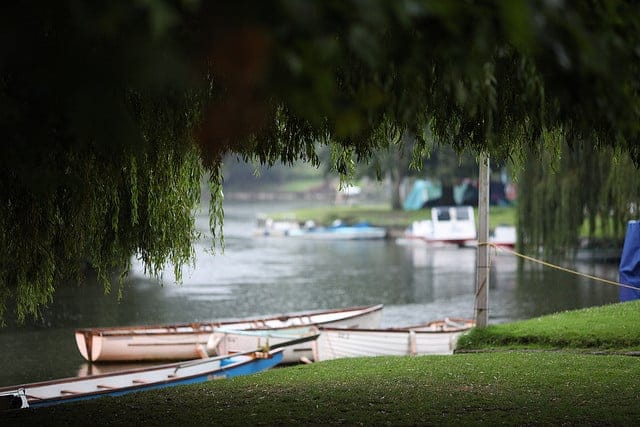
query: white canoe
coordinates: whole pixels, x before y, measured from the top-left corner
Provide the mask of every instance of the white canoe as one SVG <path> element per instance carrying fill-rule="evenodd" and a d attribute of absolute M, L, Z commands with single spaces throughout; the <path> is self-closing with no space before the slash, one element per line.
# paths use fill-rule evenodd
<path fill-rule="evenodd" d="M 372 305 L 339 309 L 310 311 L 257 318 L 152 326 L 115 327 L 78 329 L 75 333 L 77 347 L 84 358 L 90 362 L 118 361 L 188 360 L 208 356 L 207 345 L 216 328 L 223 328 L 233 330 L 280 330 L 297 327 L 318 325 L 357 328 L 378 328 L 381 322 L 383 305 Z M 299 358 L 295 351 L 285 351 L 285 363 L 297 362 Z M 308 358 L 308 352 L 303 355 Z"/>
<path fill-rule="evenodd" d="M 328 360 L 347 357 L 422 355 L 453 354 L 459 335 L 475 326 L 475 321 L 467 319 L 447 319 L 431 322 L 426 324 L 400 328 L 374 329 L 319 327 L 320 335 L 317 342 L 318 352 L 318 361 Z"/>

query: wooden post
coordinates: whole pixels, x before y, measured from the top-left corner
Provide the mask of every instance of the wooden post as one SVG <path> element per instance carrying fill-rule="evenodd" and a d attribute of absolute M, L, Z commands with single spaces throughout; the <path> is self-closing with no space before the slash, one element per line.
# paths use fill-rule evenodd
<path fill-rule="evenodd" d="M 489 300 L 489 276 L 490 272 L 489 259 L 489 246 L 485 244 L 489 241 L 489 196 L 490 174 L 489 157 L 487 153 L 482 153 L 480 157 L 479 166 L 479 186 L 478 219 L 479 223 L 478 232 L 477 265 L 475 305 L 476 317 L 476 326 L 481 328 L 487 326 L 488 322 Z"/>

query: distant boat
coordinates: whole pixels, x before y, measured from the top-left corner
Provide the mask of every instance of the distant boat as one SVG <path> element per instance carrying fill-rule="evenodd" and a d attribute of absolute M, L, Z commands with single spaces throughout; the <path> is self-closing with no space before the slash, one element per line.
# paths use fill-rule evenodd
<path fill-rule="evenodd" d="M 211 358 L 115 372 L 107 374 L 68 378 L 0 388 L 0 401 L 8 402 L 4 406 L 8 409 L 16 409 L 28 407 L 41 407 L 107 396 L 116 396 L 141 391 L 202 382 L 256 373 L 274 367 L 282 361 L 284 347 L 265 351 L 255 351 L 243 354 Z"/>
<path fill-rule="evenodd" d="M 382 227 L 373 226 L 365 222 L 350 225 L 346 224 L 339 220 L 334 221 L 331 226 L 318 226 L 315 222 L 310 220 L 301 225 L 301 224 L 293 220 L 274 220 L 270 218 L 263 217 L 259 217 L 257 226 L 252 233 L 256 236 L 273 237 L 286 237 L 301 238 L 321 240 L 359 240 L 382 239 L 386 238 L 387 234 L 386 228 Z"/>
<path fill-rule="evenodd" d="M 365 222 L 352 225 L 348 225 L 336 220 L 331 226 L 325 227 L 319 227 L 312 223 L 307 223 L 304 227 L 297 229 L 292 229 L 287 232 L 286 236 L 294 238 L 300 238 L 322 240 L 362 240 L 385 239 L 387 235 L 387 228 L 381 227 L 373 226 Z"/>
<path fill-rule="evenodd" d="M 503 225 L 499 225 L 494 228 L 493 233 L 489 237 L 489 242 L 499 247 L 503 247 L 509 249 L 514 249 L 517 241 L 516 228 L 515 226 Z"/>
<path fill-rule="evenodd" d="M 515 226 L 507 225 L 499 225 L 494 228 L 493 232 L 489 236 L 489 243 L 499 248 L 503 248 L 511 250 L 515 249 L 517 239 L 516 228 Z M 478 243 L 477 239 L 472 241 L 468 241 L 466 245 L 472 247 L 477 247 Z"/>
<path fill-rule="evenodd" d="M 262 215 L 257 218 L 257 224 L 253 232 L 254 236 L 275 237 L 284 237 L 292 230 L 300 229 L 300 223 L 293 219 L 288 219 L 276 220 Z"/>
<path fill-rule="evenodd" d="M 429 355 L 450 354 L 454 351 L 458 337 L 466 331 L 475 326 L 475 321 L 468 319 L 455 319 L 451 318 L 432 322 L 426 324 L 399 328 L 375 329 L 345 328 L 319 327 L 320 333 L 317 343 L 319 361 L 348 357 L 384 356 L 389 355 L 399 356 L 406 355 Z"/>
<path fill-rule="evenodd" d="M 445 244 L 463 246 L 469 242 L 477 239 L 476 225 L 473 207 L 469 206 L 436 206 L 431 209 L 431 219 L 416 221 L 415 220 L 405 232 L 403 236 L 398 239 L 398 243 L 416 242 L 420 242 L 432 244 Z"/>
<path fill-rule="evenodd" d="M 236 330 L 276 330 L 317 325 L 355 327 L 378 327 L 381 323 L 383 304 L 338 309 L 309 311 L 253 318 L 237 319 L 164 325 L 147 325 L 122 327 L 84 328 L 75 330 L 76 344 L 83 357 L 90 362 L 120 361 L 186 360 L 209 356 L 207 345 L 211 346 L 210 338 L 217 327 Z M 295 362 L 299 356 L 293 347 L 285 352 L 285 363 Z"/>

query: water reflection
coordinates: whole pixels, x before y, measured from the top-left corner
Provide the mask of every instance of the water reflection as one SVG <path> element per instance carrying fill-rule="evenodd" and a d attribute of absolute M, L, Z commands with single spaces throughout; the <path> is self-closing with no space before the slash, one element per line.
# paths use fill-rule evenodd
<path fill-rule="evenodd" d="M 0 363 L 7 368 L 0 372 L 0 386 L 76 375 L 84 363 L 75 346 L 73 330 L 80 327 L 183 322 L 381 303 L 385 304 L 382 324 L 398 326 L 419 323 L 448 316 L 473 317 L 476 251 L 471 248 L 402 246 L 392 241 L 313 241 L 252 237 L 254 216 L 269 209 L 282 211 L 285 207 L 245 204 L 225 205 L 225 253 L 213 256 L 210 252 L 211 240 L 204 239 L 196 245 L 197 267 L 185 269 L 183 285 L 172 284 L 173 273 L 169 267 L 164 273 L 165 283 L 161 287 L 156 281 L 145 276 L 141 265 L 136 264 L 125 286 L 123 299 L 119 302 L 115 294 L 105 295 L 101 287 L 90 279 L 83 287 L 62 286 L 57 289 L 54 302 L 46 312 L 44 321 L 21 327 L 13 326 L 0 330 Z M 498 255 L 493 258 L 490 276 L 490 322 L 500 322 L 526 318 L 562 310 L 617 302 L 617 289 L 588 279 L 526 263 L 522 264 L 512 255 Z M 580 271 L 612 280 L 617 278 L 617 265 L 575 265 Z M 209 224 L 205 215 L 198 217 L 198 227 L 205 232 Z"/>

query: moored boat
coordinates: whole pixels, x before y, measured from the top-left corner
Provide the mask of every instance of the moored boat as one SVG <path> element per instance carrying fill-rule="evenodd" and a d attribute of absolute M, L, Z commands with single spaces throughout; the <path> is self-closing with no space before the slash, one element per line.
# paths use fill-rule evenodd
<path fill-rule="evenodd" d="M 257 350 L 249 353 L 211 358 L 122 371 L 107 374 L 67 378 L 0 388 L 0 396 L 6 396 L 13 406 L 7 409 L 16 409 L 28 407 L 39 407 L 90 399 L 106 396 L 117 396 L 135 392 L 179 385 L 199 383 L 215 379 L 221 379 L 256 373 L 270 368 L 281 362 L 284 348 L 274 348 L 266 351 Z"/>
<path fill-rule="evenodd" d="M 489 236 L 489 244 L 493 247 L 499 249 L 508 249 L 507 253 L 514 250 L 517 242 L 517 236 L 516 227 L 511 225 L 497 225 Z M 476 240 L 466 242 L 468 247 L 478 247 L 478 241 Z M 498 250 L 497 253 L 502 253 L 503 251 Z"/>
<path fill-rule="evenodd" d="M 377 328 L 381 324 L 383 304 L 338 309 L 309 311 L 262 317 L 165 325 L 157 325 L 122 327 L 90 328 L 76 329 L 75 334 L 76 343 L 80 352 L 85 359 L 92 362 L 116 361 L 188 360 L 208 356 L 207 345 L 216 328 L 223 328 L 231 330 L 276 330 L 317 325 L 364 328 Z M 288 352 L 288 357 L 292 352 Z"/>
<path fill-rule="evenodd" d="M 296 230 L 300 229 L 300 224 L 295 219 L 285 220 L 286 219 L 276 220 L 262 215 L 258 217 L 256 227 L 253 232 L 253 236 L 276 237 L 284 237 L 292 230 Z"/>
<path fill-rule="evenodd" d="M 459 336 L 474 326 L 475 322 L 470 319 L 447 318 L 420 325 L 397 328 L 375 329 L 347 328 L 319 327 L 320 336 L 317 342 L 318 352 L 317 360 L 320 361 L 338 358 L 392 355 L 400 356 L 405 355 L 423 355 L 452 354 L 455 348 Z"/>
<path fill-rule="evenodd" d="M 495 227 L 493 233 L 489 237 L 490 243 L 499 247 L 502 247 L 513 250 L 515 247 L 517 240 L 516 227 L 507 225 L 499 225 Z"/>
<path fill-rule="evenodd" d="M 367 223 L 361 223 L 350 225 L 338 221 L 328 227 L 321 227 L 306 225 L 302 228 L 289 230 L 286 235 L 292 238 L 303 238 L 315 240 L 372 240 L 385 239 L 387 235 L 387 228 L 374 226 Z"/>
<path fill-rule="evenodd" d="M 436 206 L 431 209 L 431 219 L 414 221 L 411 225 L 397 241 L 399 243 L 410 243 L 415 242 L 433 244 L 455 245 L 462 246 L 477 238 L 474 210 L 472 206 Z"/>

